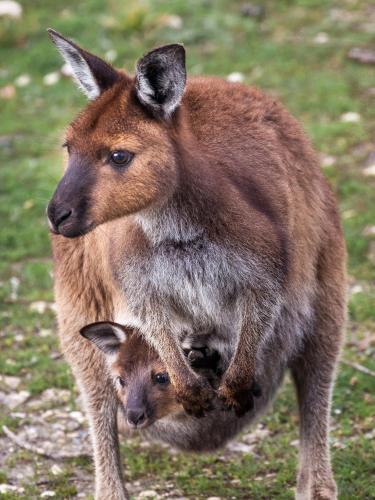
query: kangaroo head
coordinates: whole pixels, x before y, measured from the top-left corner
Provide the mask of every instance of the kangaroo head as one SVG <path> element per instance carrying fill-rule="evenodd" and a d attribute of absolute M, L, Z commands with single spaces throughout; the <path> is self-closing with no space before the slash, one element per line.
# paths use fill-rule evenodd
<path fill-rule="evenodd" d="M 177 402 L 175 391 L 164 366 L 155 350 L 147 344 L 140 334 L 133 330 L 112 322 L 98 322 L 86 326 L 81 329 L 81 334 L 96 345 L 105 354 L 110 373 L 113 379 L 114 384 L 118 399 L 124 412 L 127 423 L 131 428 L 144 428 L 163 417 L 182 410 L 182 406 Z"/>
<path fill-rule="evenodd" d="M 48 205 L 48 218 L 51 231 L 67 237 L 75 237 L 86 233 L 97 226 L 113 219 L 138 212 L 149 207 L 162 203 L 172 194 L 179 180 L 174 150 L 174 131 L 178 117 L 178 109 L 184 92 L 186 77 L 184 48 L 179 44 L 168 45 L 152 50 L 138 61 L 134 77 L 117 70 L 103 60 L 84 50 L 55 31 L 49 29 L 49 35 L 65 60 L 71 67 L 75 80 L 90 100 L 89 104 L 68 127 L 65 144 L 69 157 L 65 173 Z"/>

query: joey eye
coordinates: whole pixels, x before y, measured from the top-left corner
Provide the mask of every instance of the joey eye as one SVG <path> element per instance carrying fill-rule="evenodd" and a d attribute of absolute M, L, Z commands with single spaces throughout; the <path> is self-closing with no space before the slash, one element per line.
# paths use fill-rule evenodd
<path fill-rule="evenodd" d="M 70 148 L 68 143 L 67 141 L 62 144 L 62 148 L 66 149 L 69 154 L 70 152 Z"/>
<path fill-rule="evenodd" d="M 130 152 L 125 150 L 116 150 L 111 153 L 110 156 L 109 160 L 112 165 L 116 167 L 121 167 L 125 166 L 130 163 L 134 155 Z"/>
<path fill-rule="evenodd" d="M 120 377 L 117 377 L 117 379 L 121 387 L 125 387 L 126 384 L 125 383 L 124 379 Z"/>
<path fill-rule="evenodd" d="M 169 384 L 170 381 L 168 373 L 157 373 L 156 375 L 155 373 L 154 379 L 155 383 L 162 385 L 166 385 Z"/>

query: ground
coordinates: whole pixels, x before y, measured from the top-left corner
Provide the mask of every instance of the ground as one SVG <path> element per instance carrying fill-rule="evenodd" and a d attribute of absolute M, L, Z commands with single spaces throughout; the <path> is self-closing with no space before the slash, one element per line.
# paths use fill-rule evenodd
<path fill-rule="evenodd" d="M 254 8 L 254 4 L 231 0 L 120 1 L 24 0 L 20 17 L 0 16 L 0 244 L 1 248 L 0 269 L 0 498 L 91 498 L 93 475 L 86 427 L 70 371 L 59 353 L 54 315 L 50 247 L 44 209 L 62 172 L 64 128 L 86 101 L 63 73 L 61 60 L 44 31 L 49 26 L 80 41 L 83 46 L 132 71 L 137 58 L 153 46 L 176 41 L 185 43 L 188 56 L 187 62 L 189 74 L 208 73 L 247 81 L 280 98 L 303 123 L 321 156 L 324 172 L 334 188 L 339 201 L 349 253 L 349 317 L 343 361 L 339 366 L 332 411 L 332 457 L 341 499 L 375 499 L 375 374 L 375 142 L 375 92 L 374 67 L 348 58 L 350 49 L 374 47 L 375 8 L 371 0 L 284 0 L 260 2 L 261 8 Z M 123 444 L 124 465 L 134 498 L 152 498 L 293 499 L 298 439 L 296 405 L 291 383 L 287 379 L 273 407 L 257 426 L 238 438 L 230 447 L 212 455 L 190 456 L 136 440 Z M 30 451 L 15 443 L 15 438 L 35 448 Z"/>

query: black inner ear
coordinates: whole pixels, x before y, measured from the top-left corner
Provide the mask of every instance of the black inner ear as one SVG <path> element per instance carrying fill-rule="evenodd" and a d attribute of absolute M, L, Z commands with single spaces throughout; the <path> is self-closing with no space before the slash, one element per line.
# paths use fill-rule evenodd
<path fill-rule="evenodd" d="M 81 49 L 82 56 L 86 61 L 89 66 L 96 81 L 100 89 L 103 91 L 113 86 L 118 80 L 120 76 L 118 72 L 114 68 L 98 57 L 85 51 L 86 50 Z"/>
<path fill-rule="evenodd" d="M 107 354 L 115 354 L 119 350 L 120 342 L 118 338 L 111 327 L 100 324 L 93 324 L 82 328 L 80 332 L 82 336 L 94 343 L 98 348 Z"/>
<path fill-rule="evenodd" d="M 170 92 L 170 85 L 163 85 L 163 81 L 162 83 L 160 75 L 164 68 L 160 64 L 156 63 L 150 63 L 147 67 L 146 71 L 145 76 L 149 82 L 151 87 L 154 89 L 154 97 L 155 101 L 159 104 L 165 103 L 167 99 Z"/>

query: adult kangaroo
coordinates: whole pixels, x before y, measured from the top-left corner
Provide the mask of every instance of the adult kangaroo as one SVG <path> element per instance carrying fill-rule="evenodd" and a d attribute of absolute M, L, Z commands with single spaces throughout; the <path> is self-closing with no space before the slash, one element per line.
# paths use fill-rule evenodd
<path fill-rule="evenodd" d="M 203 426 L 219 396 L 222 405 L 239 416 L 256 415 L 262 404 L 252 398 L 257 382 L 263 390 L 262 401 L 269 400 L 287 367 L 292 371 L 297 391 L 300 414 L 300 466 L 297 488 L 298 499 L 336 499 L 336 486 L 332 475 L 327 438 L 332 387 L 345 319 L 345 249 L 335 200 L 318 166 L 317 158 L 300 126 L 279 103 L 256 89 L 210 77 L 186 78 L 184 47 L 173 44 L 152 50 L 139 60 L 134 77 L 114 68 L 51 29 L 50 36 L 73 71 L 73 75 L 91 102 L 68 127 L 65 144 L 69 155 L 68 165 L 48 207 L 55 267 L 55 288 L 61 344 L 85 399 L 94 448 L 97 500 L 127 498 L 121 472 L 116 422 L 117 402 L 102 353 L 79 335 L 80 328 L 95 321 L 115 321 L 138 330 L 159 354 L 167 369 L 179 402 L 191 416 L 208 415 L 196 423 Z M 183 341 L 206 338 L 205 345 L 220 352 L 223 374 L 217 393 L 206 380 L 193 372 L 182 353 Z"/>

